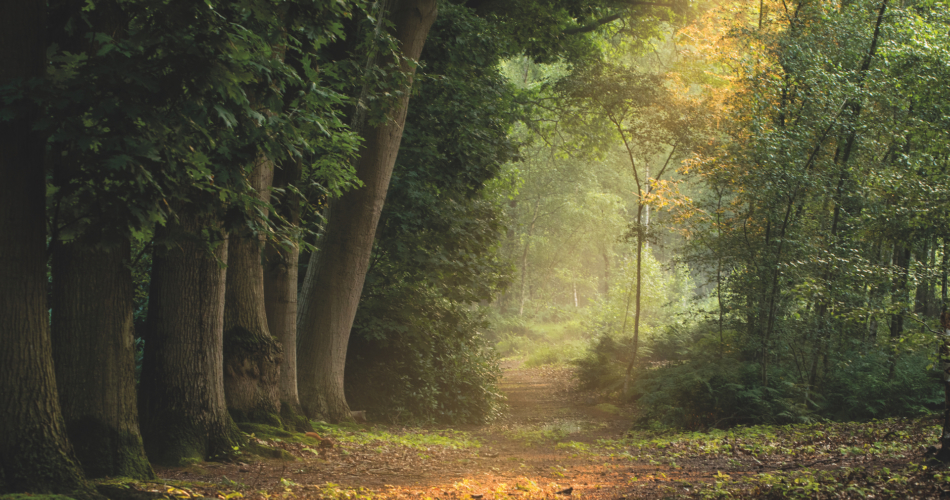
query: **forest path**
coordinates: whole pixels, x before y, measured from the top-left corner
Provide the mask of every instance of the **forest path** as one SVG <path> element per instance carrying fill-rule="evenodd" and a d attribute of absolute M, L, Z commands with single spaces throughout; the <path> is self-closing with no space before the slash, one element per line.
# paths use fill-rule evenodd
<path fill-rule="evenodd" d="M 261 443 L 278 447 L 297 457 L 297 461 L 263 460 L 233 463 L 207 463 L 157 470 L 160 478 L 184 481 L 206 495 L 210 492 L 238 491 L 246 498 L 272 498 L 291 494 L 299 498 L 350 498 L 346 493 L 362 489 L 362 495 L 396 498 L 464 499 L 543 498 L 601 499 L 657 497 L 662 482 L 668 494 L 674 481 L 688 492 L 689 480 L 709 481 L 708 467 L 699 467 L 695 475 L 659 462 L 646 463 L 626 454 L 621 446 L 611 448 L 630 426 L 630 412 L 597 399 L 594 395 L 571 391 L 571 370 L 553 367 L 523 368 L 517 360 L 503 363 L 503 376 L 499 388 L 506 397 L 507 411 L 490 425 L 455 428 L 411 428 L 375 425 L 328 435 L 335 445 L 318 457 L 317 446 L 288 439 Z M 465 446 L 477 440 L 478 446 Z"/>

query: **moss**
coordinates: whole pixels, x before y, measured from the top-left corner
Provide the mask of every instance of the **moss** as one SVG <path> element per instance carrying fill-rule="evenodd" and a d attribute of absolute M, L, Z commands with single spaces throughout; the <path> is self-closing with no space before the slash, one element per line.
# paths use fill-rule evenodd
<path fill-rule="evenodd" d="M 298 432 L 305 432 L 314 431 L 313 426 L 310 420 L 300 412 L 296 410 L 290 405 L 282 402 L 281 409 L 281 417 L 285 429 Z"/>
<path fill-rule="evenodd" d="M 265 458 L 284 460 L 291 461 L 296 461 L 296 458 L 287 451 L 252 442 L 247 445 L 242 451 Z"/>
<path fill-rule="evenodd" d="M 0 500 L 74 500 L 74 497 L 54 494 L 40 494 L 18 493 L 1 495 L 0 496 Z"/>
<path fill-rule="evenodd" d="M 156 492 L 144 491 L 128 485 L 104 484 L 97 485 L 97 490 L 111 500 L 155 500 L 167 498 L 167 494 L 162 492 Z"/>
<path fill-rule="evenodd" d="M 203 436 L 189 428 L 183 428 L 167 427 L 168 432 L 158 436 L 151 442 L 146 439 L 146 453 L 154 464 L 177 466 L 188 460 L 196 460 L 201 461 L 205 459 L 204 453 L 206 448 Z"/>
<path fill-rule="evenodd" d="M 200 428 L 192 424 L 188 426 L 166 422 L 163 433 L 159 433 L 152 443 L 146 442 L 146 451 L 152 462 L 158 464 L 175 466 L 207 460 L 227 460 L 235 454 L 236 448 L 246 443 L 244 436 L 231 419 L 227 418 L 220 428 Z"/>
<path fill-rule="evenodd" d="M 67 422 L 67 432 L 87 477 L 93 478 L 111 476 L 122 476 L 143 479 L 155 478 L 154 473 L 146 457 L 140 435 L 132 433 L 121 433 L 113 427 L 92 416 Z"/>
<path fill-rule="evenodd" d="M 240 430 L 248 434 L 253 434 L 257 437 L 262 438 L 289 438 L 294 435 L 282 429 L 274 426 L 264 424 L 241 422 L 236 424 Z"/>

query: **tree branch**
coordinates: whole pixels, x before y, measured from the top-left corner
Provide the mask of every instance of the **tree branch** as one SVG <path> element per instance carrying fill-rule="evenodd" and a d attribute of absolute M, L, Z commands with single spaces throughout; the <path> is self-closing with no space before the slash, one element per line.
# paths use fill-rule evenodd
<path fill-rule="evenodd" d="M 589 24 L 564 30 L 562 34 L 569 35 L 591 32 L 602 26 L 608 24 L 623 17 L 623 13 L 615 13 L 596 20 Z M 676 10 L 677 6 L 672 2 L 635 1 L 630 3 L 628 9 L 639 6 L 646 6 L 665 7 Z"/>

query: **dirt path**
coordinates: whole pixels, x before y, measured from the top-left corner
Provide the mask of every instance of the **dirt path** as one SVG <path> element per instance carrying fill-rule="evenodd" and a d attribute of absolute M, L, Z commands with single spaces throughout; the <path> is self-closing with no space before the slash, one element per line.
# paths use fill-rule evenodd
<path fill-rule="evenodd" d="M 500 386 L 507 398 L 508 412 L 492 425 L 461 429 L 409 428 L 375 425 L 332 432 L 333 448 L 320 449 L 315 442 L 291 435 L 262 443 L 283 449 L 298 460 L 252 460 L 236 463 L 207 463 L 157 470 L 162 481 L 172 480 L 191 495 L 229 499 L 239 492 L 242 498 L 317 498 L 359 500 L 374 498 L 435 500 L 574 499 L 593 500 L 701 496 L 721 487 L 731 488 L 727 496 L 743 495 L 754 498 L 774 488 L 770 474 L 791 474 L 808 467 L 811 474 L 861 470 L 885 472 L 902 468 L 911 460 L 922 461 L 921 443 L 929 442 L 930 419 L 902 420 L 872 424 L 836 424 L 839 428 L 751 439 L 738 434 L 718 437 L 690 436 L 671 442 L 655 441 L 619 442 L 631 422 L 631 411 L 570 390 L 570 372 L 557 368 L 523 368 L 509 363 Z M 869 493 L 884 481 L 864 474 Z M 829 479 L 833 491 L 839 481 L 852 482 L 851 471 L 846 478 Z M 168 484 L 149 485 L 150 491 L 167 491 Z M 781 484 L 791 484 L 795 477 L 782 475 Z M 913 498 L 929 498 L 929 492 Z"/>
<path fill-rule="evenodd" d="M 205 463 L 187 467 L 165 468 L 157 471 L 162 478 L 182 481 L 220 483 L 244 492 L 289 490 L 302 494 L 326 488 L 327 484 L 348 488 L 367 488 L 379 493 L 403 490 L 410 493 L 437 492 L 439 497 L 502 498 L 510 491 L 532 493 L 532 497 L 545 496 L 573 487 L 572 498 L 579 498 L 586 488 L 589 497 L 617 498 L 623 495 L 604 495 L 626 484 L 631 473 L 642 472 L 628 460 L 621 461 L 589 453 L 584 448 L 600 439 L 618 439 L 628 427 L 630 419 L 623 410 L 601 402 L 590 396 L 570 392 L 570 371 L 560 368 L 524 368 L 508 362 L 500 388 L 507 398 L 508 411 L 505 416 L 488 426 L 461 428 L 482 444 L 478 448 L 450 449 L 433 446 L 423 450 L 406 446 L 340 441 L 322 457 L 316 457 L 312 447 L 290 442 L 275 444 L 301 459 L 295 462 L 268 460 L 245 463 Z M 422 434 L 454 436 L 449 429 L 413 429 L 376 426 L 365 433 Z"/>

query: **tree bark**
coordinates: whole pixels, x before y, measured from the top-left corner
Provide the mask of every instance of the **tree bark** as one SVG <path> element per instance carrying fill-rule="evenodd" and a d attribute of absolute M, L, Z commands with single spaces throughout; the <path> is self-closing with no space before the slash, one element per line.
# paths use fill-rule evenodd
<path fill-rule="evenodd" d="M 314 254 L 307 272 L 298 319 L 300 340 L 298 380 L 302 406 L 309 417 L 323 416 L 333 422 L 352 418 L 344 396 L 343 381 L 347 344 L 369 264 L 375 233 L 403 133 L 414 67 L 404 62 L 402 68 L 409 78 L 404 92 L 382 123 L 358 126 L 363 141 L 356 167 L 357 176 L 365 185 L 361 188 L 348 192 L 334 202 L 320 251 Z M 437 0 L 394 0 L 388 16 L 393 23 L 394 34 L 405 58 L 418 60 L 428 32 L 437 14 Z"/>
<path fill-rule="evenodd" d="M 154 474 L 146 457 L 140 432 L 136 398 L 132 306 L 133 283 L 130 268 L 130 242 L 126 240 L 111 248 L 94 247 L 89 240 L 55 243 L 53 255 L 52 327 L 53 353 L 62 409 L 68 435 L 86 474 L 90 477 L 121 476 L 142 479 L 153 478 Z"/>
<path fill-rule="evenodd" d="M 281 415 L 286 425 L 290 425 L 299 431 L 313 430 L 309 420 L 305 418 L 299 401 L 297 381 L 297 364 L 296 359 L 297 343 L 298 266 L 300 250 L 299 242 L 292 238 L 288 245 L 281 245 L 270 241 L 265 248 L 264 287 L 265 307 L 269 330 L 277 339 L 283 350 L 283 362 L 281 366 L 279 385 Z M 279 202 L 277 208 L 292 231 L 300 225 L 300 211 L 299 200 L 297 196 L 285 191 L 284 195 L 278 198 Z M 286 188 L 299 182 L 302 173 L 301 164 L 291 161 L 275 172 L 274 188 Z"/>
<path fill-rule="evenodd" d="M 224 387 L 228 410 L 235 421 L 263 423 L 280 427 L 280 366 L 282 359 L 282 347 L 269 331 L 265 306 L 262 258 L 263 238 L 255 231 L 246 226 L 231 232 L 229 237 L 224 315 Z M 268 202 L 274 173 L 273 163 L 261 156 L 255 164 L 248 181 L 262 202 Z"/>
<path fill-rule="evenodd" d="M 222 263 L 227 260 L 228 245 L 215 216 L 179 211 L 179 222 L 172 221 L 156 231 L 156 240 L 176 242 L 174 246 L 156 248 L 154 256 L 145 336 L 145 348 L 140 387 L 140 413 L 146 452 L 154 463 L 176 465 L 187 459 L 203 460 L 232 454 L 234 446 L 243 440 L 227 411 L 223 383 L 223 328 L 225 273 Z M 202 234 L 203 230 L 213 234 L 212 251 Z"/>
<path fill-rule="evenodd" d="M 45 212 L 44 139 L 33 130 L 31 111 L 11 105 L 7 110 L 16 113 L 16 118 L 0 122 L 0 347 L 0 493 L 15 492 L 62 493 L 78 498 L 92 498 L 98 496 L 85 480 L 80 466 L 68 441 L 57 393 L 48 323 Z M 46 2 L 34 1 L 0 2 L 0 86 L 22 78 L 43 77 L 45 69 Z"/>

